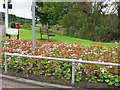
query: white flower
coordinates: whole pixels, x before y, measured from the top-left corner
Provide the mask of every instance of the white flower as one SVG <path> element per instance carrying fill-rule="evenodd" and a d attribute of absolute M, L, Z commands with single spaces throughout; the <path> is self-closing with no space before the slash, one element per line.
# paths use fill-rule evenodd
<path fill-rule="evenodd" d="M 112 75 L 108 75 L 109 78 L 113 78 L 113 76 Z"/>
<path fill-rule="evenodd" d="M 112 68 L 112 66 L 105 66 L 108 68 Z"/>
<path fill-rule="evenodd" d="M 113 52 L 113 54 L 117 52 L 113 51 L 112 54 Z"/>
<path fill-rule="evenodd" d="M 24 50 L 23 52 L 22 50 L 21 54 L 25 54 Z"/>
<path fill-rule="evenodd" d="M 95 52 L 93 53 L 97 56 L 99 55 Z"/>
<path fill-rule="evenodd" d="M 100 69 L 103 74 L 105 70 L 103 69 L 105 68 L 100 68 Z"/>
<path fill-rule="evenodd" d="M 71 56 L 76 56 L 76 54 L 72 54 Z"/>
<path fill-rule="evenodd" d="M 82 74 L 82 71 L 77 72 L 80 74 Z"/>
<path fill-rule="evenodd" d="M 50 63 L 50 61 L 46 62 L 49 63 Z"/>
<path fill-rule="evenodd" d="M 88 54 L 86 51 L 85 54 Z"/>

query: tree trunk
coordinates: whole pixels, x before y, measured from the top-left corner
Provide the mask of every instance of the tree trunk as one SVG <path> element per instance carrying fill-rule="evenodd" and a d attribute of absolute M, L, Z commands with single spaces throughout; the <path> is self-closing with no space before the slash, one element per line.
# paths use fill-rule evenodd
<path fill-rule="evenodd" d="M 50 25 L 48 24 L 47 34 L 48 38 L 48 43 L 50 41 L 49 37 L 49 33 Z"/>

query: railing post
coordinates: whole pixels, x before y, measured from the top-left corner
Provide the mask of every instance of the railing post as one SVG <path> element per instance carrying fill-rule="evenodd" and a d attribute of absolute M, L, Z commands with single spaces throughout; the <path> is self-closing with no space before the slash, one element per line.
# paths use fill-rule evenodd
<path fill-rule="evenodd" d="M 75 61 L 72 61 L 72 84 L 74 84 L 75 80 Z"/>
<path fill-rule="evenodd" d="M 4 56 L 5 60 L 5 74 L 7 74 L 7 57 L 6 52 Z"/>

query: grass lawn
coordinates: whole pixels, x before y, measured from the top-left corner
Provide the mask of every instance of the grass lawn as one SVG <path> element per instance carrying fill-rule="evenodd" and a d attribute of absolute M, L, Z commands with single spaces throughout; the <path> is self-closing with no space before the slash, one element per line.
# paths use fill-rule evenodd
<path fill-rule="evenodd" d="M 84 45 L 88 46 L 86 45 L 103 45 L 104 47 L 108 47 L 119 46 L 116 44 L 110 43 L 96 42 L 88 40 L 76 38 L 62 35 L 58 35 L 58 33 L 56 36 L 52 37 L 50 37 L 50 40 L 57 42 L 63 42 L 71 44 L 75 43 Z M 19 30 L 20 32 L 20 39 L 23 40 L 32 40 L 32 31 L 30 30 L 21 29 Z M 36 41 L 41 41 L 39 42 L 48 41 L 46 40 L 40 40 L 40 33 L 36 32 Z M 47 36 L 45 35 L 42 36 L 44 37 L 42 38 L 47 39 Z M 17 36 L 12 36 L 12 38 L 15 37 Z M 6 37 L 3 38 L 6 39 Z"/>

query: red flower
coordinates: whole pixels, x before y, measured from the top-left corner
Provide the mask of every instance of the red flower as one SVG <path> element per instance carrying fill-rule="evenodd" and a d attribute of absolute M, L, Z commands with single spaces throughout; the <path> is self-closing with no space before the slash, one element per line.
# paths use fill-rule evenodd
<path fill-rule="evenodd" d="M 117 64 L 119 61 L 117 57 L 116 60 Z"/>
<path fill-rule="evenodd" d="M 13 53 L 13 50 L 11 49 L 9 49 L 9 53 Z"/>
<path fill-rule="evenodd" d="M 38 52 L 34 52 L 35 55 L 40 55 L 42 53 Z"/>
<path fill-rule="evenodd" d="M 46 69 L 49 71 L 52 69 L 48 68 Z"/>
<path fill-rule="evenodd" d="M 55 69 L 57 65 L 54 65 L 54 67 Z"/>
<path fill-rule="evenodd" d="M 71 50 L 69 53 L 69 56 L 73 55 L 72 54 Z"/>
<path fill-rule="evenodd" d="M 119 69 L 118 68 L 114 68 L 114 71 L 115 73 L 119 73 Z"/>
<path fill-rule="evenodd" d="M 102 45 L 98 45 L 97 48 L 102 49 L 103 48 Z"/>
<path fill-rule="evenodd" d="M 35 69 L 37 72 L 38 68 L 39 67 L 34 67 L 34 71 Z"/>
<path fill-rule="evenodd" d="M 92 58 L 92 62 L 93 61 L 96 59 Z"/>
<path fill-rule="evenodd" d="M 38 58 L 38 60 L 41 60 L 41 58 Z"/>
<path fill-rule="evenodd" d="M 79 51 L 78 50 L 74 50 L 74 53 L 78 55 L 79 55 Z"/>
<path fill-rule="evenodd" d="M 119 52 L 119 49 L 117 48 L 116 47 L 114 51 L 116 52 Z"/>
<path fill-rule="evenodd" d="M 40 66 L 41 69 L 43 67 L 41 63 Z"/>

